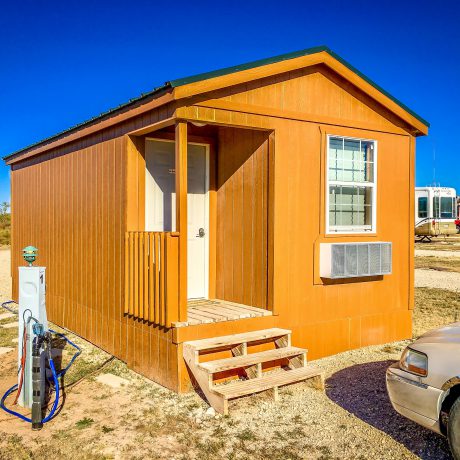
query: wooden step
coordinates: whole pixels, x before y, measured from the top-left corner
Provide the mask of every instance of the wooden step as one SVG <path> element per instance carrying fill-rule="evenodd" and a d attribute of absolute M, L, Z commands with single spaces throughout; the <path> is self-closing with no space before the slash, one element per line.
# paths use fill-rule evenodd
<path fill-rule="evenodd" d="M 199 364 L 199 367 L 211 374 L 239 368 L 244 368 L 256 364 L 279 360 L 285 358 L 302 355 L 307 353 L 306 349 L 295 347 L 284 347 L 276 349 L 228 358 L 205 362 Z"/>
<path fill-rule="evenodd" d="M 273 338 L 280 337 L 291 334 L 291 330 L 276 328 L 262 330 L 245 333 L 231 335 L 212 338 L 186 342 L 183 345 L 192 348 L 196 351 L 208 350 L 213 349 L 226 347 L 239 344 L 261 341 Z"/>
<path fill-rule="evenodd" d="M 292 370 L 280 370 L 267 373 L 259 378 L 245 380 L 241 380 L 231 383 L 214 386 L 212 390 L 226 400 L 236 398 L 242 396 L 264 391 L 284 385 L 298 382 L 315 377 L 321 377 L 323 380 L 323 371 L 311 365 L 304 367 Z"/>
<path fill-rule="evenodd" d="M 286 329 L 273 328 L 263 330 L 187 342 L 183 342 L 183 356 L 188 367 L 212 407 L 221 414 L 228 414 L 228 400 L 238 397 L 272 389 L 276 401 L 279 387 L 285 385 L 309 379 L 319 379 L 318 386 L 324 388 L 324 373 L 318 368 L 307 365 L 306 358 L 307 350 L 305 349 L 291 346 L 291 331 Z M 216 385 L 214 381 L 215 374 L 232 369 L 242 369 L 250 380 L 239 380 L 224 384 Z M 219 352 L 224 348 L 230 349 L 233 357 L 200 363 L 200 352 L 210 353 Z M 252 344 L 272 341 L 275 349 L 248 354 L 248 344 Z M 263 372 L 262 363 L 275 361 L 287 358 L 286 368 L 280 368 L 276 371 Z"/>

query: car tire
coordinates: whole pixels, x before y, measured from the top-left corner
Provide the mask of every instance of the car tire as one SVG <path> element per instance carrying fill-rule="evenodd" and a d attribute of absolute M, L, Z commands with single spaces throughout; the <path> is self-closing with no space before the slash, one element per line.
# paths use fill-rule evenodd
<path fill-rule="evenodd" d="M 452 453 L 455 460 L 460 460 L 460 398 L 457 398 L 449 411 L 449 415 L 447 429 L 447 436 L 450 448 Z"/>

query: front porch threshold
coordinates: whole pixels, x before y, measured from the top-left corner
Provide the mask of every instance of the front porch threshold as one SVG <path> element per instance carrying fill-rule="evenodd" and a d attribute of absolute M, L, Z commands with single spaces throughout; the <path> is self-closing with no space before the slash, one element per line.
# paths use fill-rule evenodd
<path fill-rule="evenodd" d="M 177 328 L 236 320 L 242 319 L 272 316 L 272 312 L 268 310 L 218 299 L 190 299 L 187 305 L 187 321 L 172 323 L 172 327 Z"/>

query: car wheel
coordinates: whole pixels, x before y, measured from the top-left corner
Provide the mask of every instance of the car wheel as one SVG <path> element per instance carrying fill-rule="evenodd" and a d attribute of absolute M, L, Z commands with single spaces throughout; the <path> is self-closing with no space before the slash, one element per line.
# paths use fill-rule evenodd
<path fill-rule="evenodd" d="M 447 429 L 447 435 L 450 448 L 455 460 L 460 460 L 460 398 L 457 398 L 450 410 L 449 415 Z"/>

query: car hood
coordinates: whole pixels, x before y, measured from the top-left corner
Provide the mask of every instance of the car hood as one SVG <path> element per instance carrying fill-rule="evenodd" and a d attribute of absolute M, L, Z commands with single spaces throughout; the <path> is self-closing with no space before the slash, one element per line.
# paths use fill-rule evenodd
<path fill-rule="evenodd" d="M 445 343 L 460 344 L 460 322 L 456 322 L 440 328 L 432 330 L 426 333 L 419 338 L 414 343 L 420 344 L 425 343 Z"/>

